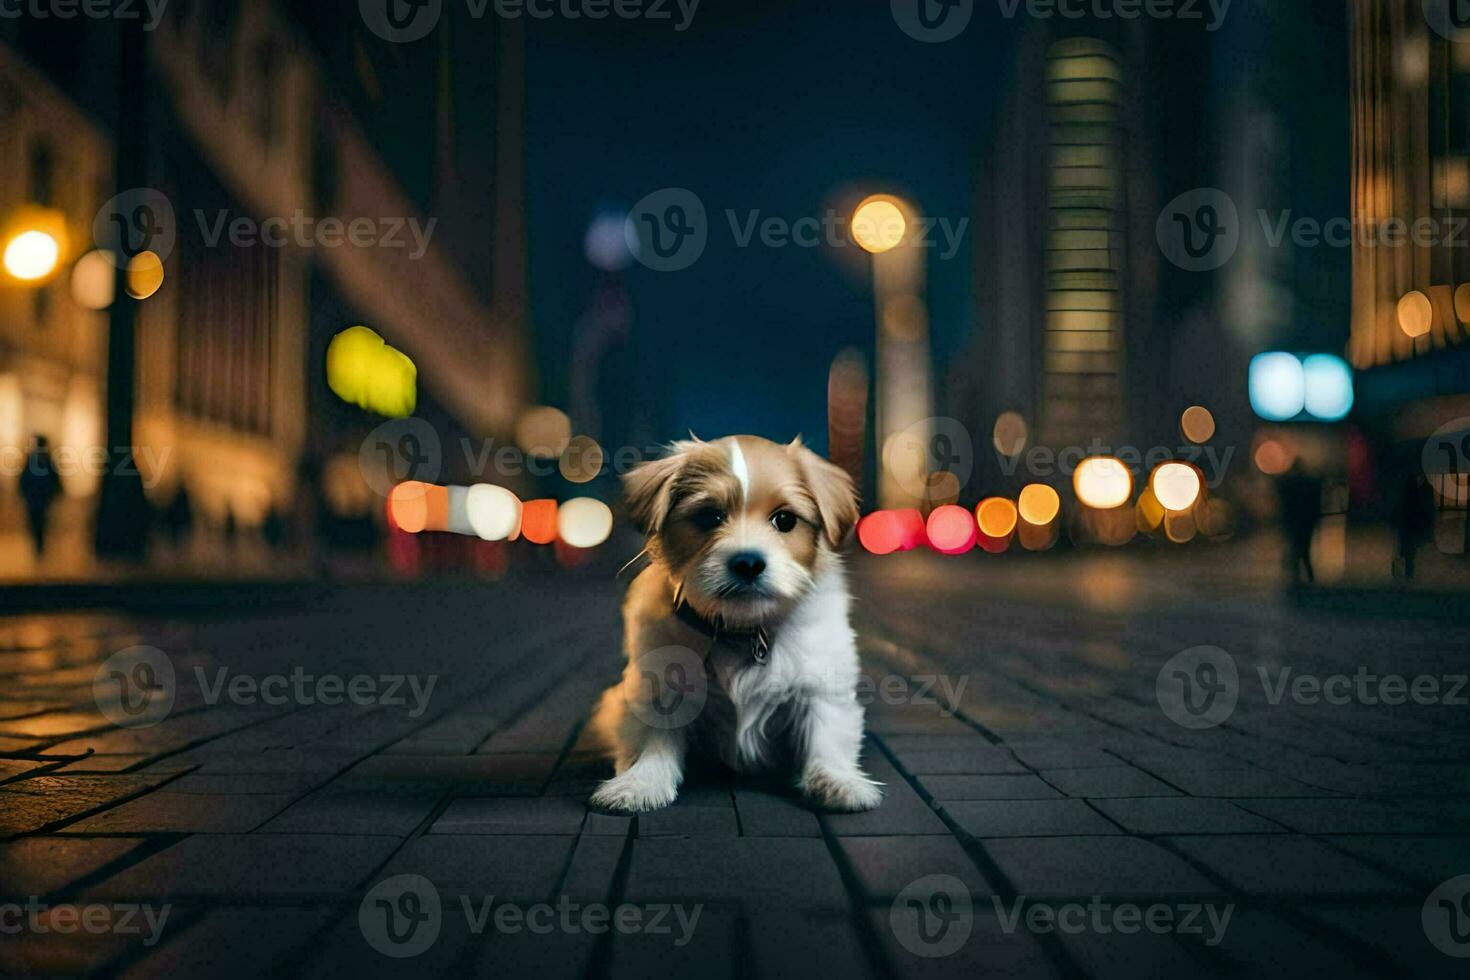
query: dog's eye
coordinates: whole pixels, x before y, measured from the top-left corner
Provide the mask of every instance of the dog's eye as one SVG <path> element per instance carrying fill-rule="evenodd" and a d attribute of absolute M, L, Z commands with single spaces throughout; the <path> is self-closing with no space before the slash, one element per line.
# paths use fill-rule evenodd
<path fill-rule="evenodd" d="M 771 519 L 772 524 L 778 532 L 785 534 L 791 532 L 796 527 L 798 520 L 795 514 L 790 511 L 782 510 L 773 515 Z"/>
<path fill-rule="evenodd" d="M 707 532 L 714 530 L 725 522 L 726 516 L 724 512 L 714 508 L 704 508 L 692 514 L 690 520 L 699 530 Z"/>

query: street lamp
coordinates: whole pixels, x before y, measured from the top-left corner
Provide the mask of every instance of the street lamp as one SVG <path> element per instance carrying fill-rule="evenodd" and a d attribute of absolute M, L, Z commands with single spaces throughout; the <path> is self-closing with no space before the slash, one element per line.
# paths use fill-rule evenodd
<path fill-rule="evenodd" d="M 27 284 L 39 284 L 53 275 L 59 266 L 66 247 L 65 216 L 55 209 L 40 207 L 29 207 L 22 210 L 9 224 L 0 258 L 6 272 L 14 279 Z"/>

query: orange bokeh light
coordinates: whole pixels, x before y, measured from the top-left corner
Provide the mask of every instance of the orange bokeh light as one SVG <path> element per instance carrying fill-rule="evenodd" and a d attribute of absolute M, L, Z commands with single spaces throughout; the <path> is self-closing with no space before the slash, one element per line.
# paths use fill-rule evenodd
<path fill-rule="evenodd" d="M 998 554 L 1005 552 L 1009 547 L 1018 522 L 1018 514 L 1015 504 L 1005 498 L 996 497 L 985 500 L 976 509 L 976 518 L 979 534 L 978 543 L 987 553 Z"/>
<path fill-rule="evenodd" d="M 388 519 L 394 527 L 411 534 L 416 534 L 425 530 L 428 523 L 429 509 L 427 499 L 428 485 L 417 481 L 409 481 L 396 485 L 390 493 L 387 506 Z M 446 513 L 447 511 L 447 491 L 446 493 Z"/>
<path fill-rule="evenodd" d="M 528 500 L 523 505 L 520 535 L 534 544 L 550 544 L 556 540 L 558 525 L 558 505 L 556 500 Z"/>
<path fill-rule="evenodd" d="M 1029 524 L 1043 527 L 1051 524 L 1058 516 L 1061 504 L 1059 495 L 1056 490 L 1046 484 L 1031 484 L 1023 489 L 1018 499 L 1020 518 Z"/>

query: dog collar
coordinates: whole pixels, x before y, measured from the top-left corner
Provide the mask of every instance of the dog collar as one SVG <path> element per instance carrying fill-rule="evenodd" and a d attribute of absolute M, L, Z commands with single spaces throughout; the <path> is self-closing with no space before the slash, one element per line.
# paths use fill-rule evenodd
<path fill-rule="evenodd" d="M 674 609 L 676 617 L 685 624 L 718 644 L 724 640 L 737 646 L 747 645 L 752 658 L 757 664 L 765 665 L 769 659 L 770 639 L 766 630 L 762 627 L 746 630 L 734 630 L 703 618 L 685 601 L 676 602 Z"/>

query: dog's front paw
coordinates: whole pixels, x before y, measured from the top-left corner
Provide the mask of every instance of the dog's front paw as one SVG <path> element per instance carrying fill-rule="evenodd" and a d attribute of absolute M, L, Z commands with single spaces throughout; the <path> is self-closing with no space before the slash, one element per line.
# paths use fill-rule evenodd
<path fill-rule="evenodd" d="M 645 812 L 662 808 L 672 803 L 677 795 L 677 784 L 668 780 L 655 780 L 629 770 L 602 783 L 589 799 L 590 805 L 596 808 L 628 813 Z"/>
<path fill-rule="evenodd" d="M 881 803 L 883 796 L 881 785 L 869 779 L 858 771 L 840 775 L 824 769 L 809 769 L 803 776 L 799 785 L 800 790 L 815 802 L 827 809 L 843 812 L 860 812 L 874 809 Z"/>

